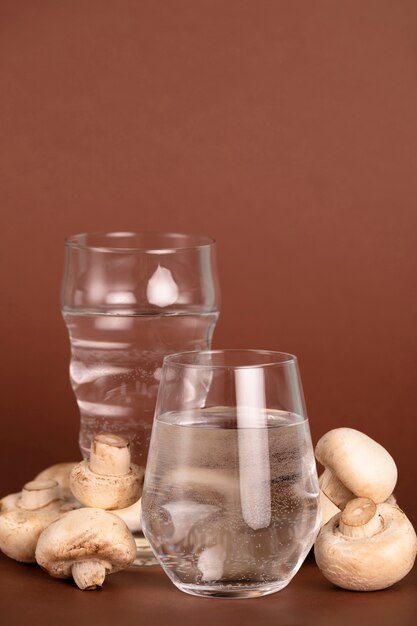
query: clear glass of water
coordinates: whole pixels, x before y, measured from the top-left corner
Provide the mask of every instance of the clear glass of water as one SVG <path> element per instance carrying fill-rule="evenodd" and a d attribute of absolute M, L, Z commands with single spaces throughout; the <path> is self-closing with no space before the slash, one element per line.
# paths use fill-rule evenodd
<path fill-rule="evenodd" d="M 65 240 L 66 258 L 62 294 L 62 312 L 69 334 L 71 346 L 70 376 L 81 416 L 79 443 L 83 457 L 88 458 L 91 441 L 97 433 L 104 431 L 124 436 L 130 440 L 133 462 L 145 467 L 158 387 L 161 376 L 163 358 L 170 353 L 186 350 L 203 350 L 209 348 L 219 312 L 219 289 L 215 253 L 215 242 L 209 237 L 182 234 L 115 232 L 111 233 L 88 233 L 71 236 Z M 152 553 L 138 538 L 137 544 L 143 547 L 141 561 L 144 565 L 155 561 Z"/>
<path fill-rule="evenodd" d="M 314 456 L 296 356 L 276 352 L 244 350 L 224 350 L 181 353 L 165 357 L 153 428 L 142 500 L 142 524 L 145 535 L 165 572 L 180 590 L 194 595 L 235 598 L 260 596 L 276 592 L 285 587 L 297 572 L 314 542 L 319 529 L 318 495 L 319 490 Z"/>

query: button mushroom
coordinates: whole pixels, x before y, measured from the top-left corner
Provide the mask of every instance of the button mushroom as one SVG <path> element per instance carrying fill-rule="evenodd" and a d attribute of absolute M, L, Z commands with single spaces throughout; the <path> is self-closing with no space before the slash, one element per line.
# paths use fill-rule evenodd
<path fill-rule="evenodd" d="M 116 515 L 122 519 L 128 527 L 132 533 L 136 533 L 141 532 L 142 528 L 141 523 L 141 499 L 140 499 L 132 505 L 125 508 L 112 510 L 112 513 Z"/>
<path fill-rule="evenodd" d="M 320 527 L 324 526 L 334 515 L 340 513 L 340 509 L 328 498 L 322 490 L 320 490 L 319 495 L 319 506 L 321 514 L 321 522 Z"/>
<path fill-rule="evenodd" d="M 72 503 L 60 497 L 60 491 L 58 483 L 53 480 L 37 480 L 26 483 L 21 492 L 7 496 L 0 501 L 0 549 L 9 557 L 22 562 L 35 562 L 35 549 L 38 538 L 42 531 L 51 523 L 74 507 Z"/>
<path fill-rule="evenodd" d="M 83 461 L 74 467 L 70 476 L 70 486 L 75 497 L 86 506 L 110 510 L 126 508 L 135 503 L 141 497 L 144 469 L 132 463 L 130 453 L 128 441 L 121 437 L 108 433 L 100 433 L 95 438 L 92 443 L 89 461 Z"/>
<path fill-rule="evenodd" d="M 315 544 L 315 556 L 317 564 L 325 577 L 333 583 L 345 589 L 365 591 L 384 589 L 401 580 L 412 568 L 416 557 L 417 547 L 417 538 L 413 527 L 403 512 L 397 507 L 386 503 L 378 504 L 367 498 L 358 498 L 350 501 L 342 512 L 330 520 L 321 530 Z"/>
<path fill-rule="evenodd" d="M 59 578 L 68 578 L 72 576 L 78 587 L 83 590 L 90 590 L 102 586 L 106 575 L 122 570 L 132 564 L 136 556 L 136 545 L 132 535 L 123 521 L 113 514 L 100 509 L 88 508 L 82 508 L 72 511 L 47 527 L 41 534 L 36 549 L 36 559 L 39 565 L 48 572 L 51 576 Z"/>
<path fill-rule="evenodd" d="M 342 510 L 354 496 L 369 498 L 378 503 L 384 502 L 393 492 L 397 479 L 397 469 L 394 461 L 390 454 L 379 444 L 366 435 L 354 429 L 348 428 L 337 428 L 326 433 L 319 441 L 315 450 L 316 458 L 326 468 L 319 481 L 320 487 L 326 496 L 337 506 Z"/>
<path fill-rule="evenodd" d="M 56 480 L 61 488 L 62 494 L 66 499 L 72 499 L 73 495 L 70 488 L 70 474 L 73 468 L 77 465 L 78 461 L 72 462 L 64 462 L 55 464 L 41 471 L 33 480 L 44 480 L 51 479 Z"/>

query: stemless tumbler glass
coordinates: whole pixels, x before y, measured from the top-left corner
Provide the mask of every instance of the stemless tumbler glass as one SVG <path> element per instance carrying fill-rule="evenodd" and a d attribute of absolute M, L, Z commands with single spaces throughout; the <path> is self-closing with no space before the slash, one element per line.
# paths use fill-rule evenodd
<path fill-rule="evenodd" d="M 286 586 L 298 570 L 315 540 L 319 527 L 318 497 L 319 491 L 316 468 L 296 357 L 279 352 L 240 350 L 180 353 L 165 357 L 153 428 L 142 500 L 142 523 L 144 532 L 166 574 L 180 590 L 194 595 L 224 597 L 255 597 L 275 592 Z"/>
<path fill-rule="evenodd" d="M 62 293 L 62 311 L 68 329 L 71 345 L 70 377 L 81 415 L 79 442 L 83 457 L 88 458 L 92 437 L 104 430 L 130 439 L 133 462 L 145 466 L 163 359 L 167 354 L 185 350 L 200 350 L 209 348 L 219 309 L 219 294 L 214 241 L 208 237 L 182 234 L 116 232 L 81 234 L 69 237 L 65 240 L 66 262 Z"/>

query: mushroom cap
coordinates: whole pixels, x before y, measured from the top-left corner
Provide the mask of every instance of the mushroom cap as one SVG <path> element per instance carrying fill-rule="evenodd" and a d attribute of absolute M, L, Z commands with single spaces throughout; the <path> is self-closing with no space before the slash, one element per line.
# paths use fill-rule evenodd
<path fill-rule="evenodd" d="M 114 476 L 110 475 L 97 474 L 90 469 L 87 461 L 82 461 L 73 468 L 71 472 L 70 479 L 71 490 L 76 498 L 86 506 L 109 510 L 125 508 L 133 504 L 141 497 L 144 474 L 144 468 L 138 466 L 134 464 L 130 464 L 130 471 L 126 474 Z"/>
<path fill-rule="evenodd" d="M 117 509 L 110 511 L 115 515 L 116 515 L 122 519 L 132 533 L 136 533 L 142 531 L 141 520 L 141 498 L 138 501 L 128 507 L 121 509 Z"/>
<path fill-rule="evenodd" d="M 390 496 L 394 489 L 397 479 L 397 469 L 394 461 L 390 454 L 378 443 L 363 433 L 352 428 L 337 428 L 328 432 L 318 441 L 315 451 L 316 459 L 327 468 L 356 496 L 370 498 L 376 503 L 382 503 Z"/>
<path fill-rule="evenodd" d="M 417 549 L 417 538 L 413 526 L 405 515 L 398 507 L 383 503 L 377 506 L 377 513 L 380 517 L 382 522 L 382 530 L 369 537 L 355 538 L 343 535 L 339 529 L 339 523 L 342 513 L 335 516 L 322 528 L 316 541 L 314 550 L 317 565 L 327 579 L 342 588 L 353 590 L 361 590 L 365 591 L 383 589 L 392 585 L 403 578 L 412 568 L 415 560 Z"/>
<path fill-rule="evenodd" d="M 74 466 L 78 464 L 79 460 L 73 462 L 66 462 L 58 463 L 46 468 L 37 475 L 34 480 L 40 480 L 53 479 L 57 481 L 61 488 L 64 497 L 69 498 L 74 498 L 70 488 L 70 473 Z"/>
<path fill-rule="evenodd" d="M 9 557 L 21 562 L 35 562 L 35 550 L 38 539 L 42 531 L 54 521 L 73 508 L 72 504 L 64 500 L 55 500 L 38 509 L 28 510 L 20 508 L 21 492 L 6 496 L 0 502 L 0 550 Z"/>
<path fill-rule="evenodd" d="M 134 560 L 136 556 L 136 545 L 132 535 L 125 524 L 121 519 L 109 512 L 94 508 L 81 508 L 68 513 L 60 519 L 49 525 L 41 534 L 36 549 L 36 560 L 41 567 L 48 571 L 50 575 L 59 578 L 71 578 L 71 569 L 73 564 L 85 560 L 99 561 L 104 565 L 107 574 L 116 572 L 129 566 Z"/>
<path fill-rule="evenodd" d="M 239 502 L 240 495 L 239 490 L 239 476 L 236 470 L 203 468 L 192 466 L 184 466 L 170 472 L 163 480 L 164 487 L 171 489 L 171 495 L 173 500 L 191 500 L 196 499 L 198 502 L 202 497 L 206 501 L 212 500 L 217 503 Z"/>

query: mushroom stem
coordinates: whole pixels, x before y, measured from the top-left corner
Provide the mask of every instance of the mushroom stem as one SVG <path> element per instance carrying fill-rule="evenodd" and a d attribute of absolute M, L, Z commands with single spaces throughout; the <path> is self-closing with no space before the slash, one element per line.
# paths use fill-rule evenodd
<path fill-rule="evenodd" d="M 338 508 L 343 509 L 349 500 L 353 499 L 354 495 L 327 467 L 319 479 L 319 484 L 320 488 L 323 492 Z"/>
<path fill-rule="evenodd" d="M 83 561 L 78 561 L 72 565 L 71 572 L 74 580 L 79 588 L 83 590 L 91 590 L 102 586 L 106 575 L 106 570 L 104 566 L 100 561 L 94 560 L 87 560 Z"/>
<path fill-rule="evenodd" d="M 356 498 L 348 503 L 342 513 L 339 523 L 339 529 L 342 534 L 353 538 L 370 537 L 381 531 L 383 527 L 382 518 L 377 512 L 377 506 L 373 501 L 367 498 Z"/>
<path fill-rule="evenodd" d="M 321 512 L 322 518 L 321 523 L 321 527 L 327 523 L 334 515 L 340 513 L 340 509 L 325 495 L 323 491 L 320 490 L 319 495 L 319 507 Z"/>
<path fill-rule="evenodd" d="M 89 466 L 92 472 L 101 475 L 107 475 L 120 476 L 129 473 L 131 458 L 129 447 L 129 443 L 126 439 L 110 433 L 100 433 L 95 438 L 92 444 L 89 462 Z"/>
<path fill-rule="evenodd" d="M 21 508 L 28 510 L 35 510 L 41 508 L 54 501 L 60 499 L 60 489 L 57 481 L 50 479 L 48 480 L 36 480 L 26 483 L 23 488 L 20 503 Z"/>

